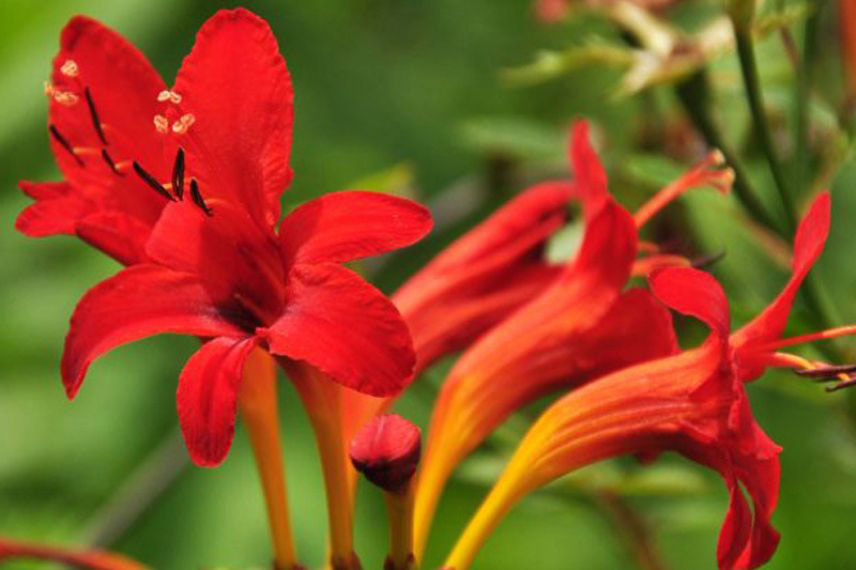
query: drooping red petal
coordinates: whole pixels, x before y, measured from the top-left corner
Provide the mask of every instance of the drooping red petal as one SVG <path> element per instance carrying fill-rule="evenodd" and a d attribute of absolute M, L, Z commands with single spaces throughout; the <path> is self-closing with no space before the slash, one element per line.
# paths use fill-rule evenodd
<path fill-rule="evenodd" d="M 414 201 L 372 192 L 349 191 L 326 194 L 301 206 L 292 212 L 283 220 L 279 233 L 282 252 L 287 264 L 329 262 L 347 262 L 392 251 L 414 243 L 426 235 L 431 229 L 433 219 L 427 209 Z"/>
<path fill-rule="evenodd" d="M 785 329 L 790 311 L 799 288 L 823 250 L 829 232 L 830 222 L 830 197 L 828 192 L 822 192 L 814 201 L 811 207 L 799 225 L 794 242 L 794 252 L 790 278 L 780 294 L 776 298 L 763 312 L 732 335 L 732 342 L 738 354 L 738 364 L 741 369 L 740 376 L 747 382 L 755 379 L 763 373 L 764 367 L 752 362 L 752 356 L 748 354 L 755 346 L 778 339 Z"/>
<path fill-rule="evenodd" d="M 181 373 L 177 394 L 178 417 L 187 447 L 193 461 L 197 466 L 212 467 L 219 465 L 226 457 L 233 439 L 238 396 L 245 361 L 258 342 L 256 338 L 235 338 L 219 337 L 205 343 L 188 361 Z"/>
<path fill-rule="evenodd" d="M 307 362 L 347 387 L 373 396 L 391 396 L 404 388 L 411 378 L 415 360 L 408 330 L 397 310 L 387 298 L 352 272 L 336 264 L 327 263 L 315 265 L 298 265 L 293 268 L 290 278 L 286 312 L 271 327 L 257 331 L 268 341 L 271 353 Z"/>
<path fill-rule="evenodd" d="M 203 196 L 221 198 L 245 208 L 257 222 L 271 226 L 279 219 L 281 194 L 292 178 L 289 165 L 293 110 L 293 95 L 290 77 L 276 40 L 266 22 L 247 10 L 218 11 L 199 31 L 192 51 L 182 64 L 173 90 L 182 98 L 171 116 L 175 121 L 189 114 L 194 120 L 185 133 L 173 135 L 186 152 L 188 174 L 197 178 Z"/>
<path fill-rule="evenodd" d="M 589 135 L 589 126 L 587 121 L 578 121 L 572 127 L 571 143 L 570 148 L 570 161 L 574 171 L 576 190 L 582 198 L 587 219 L 596 213 L 601 204 L 608 198 L 607 176 L 598 156 L 591 145 Z"/>
<path fill-rule="evenodd" d="M 35 183 L 24 181 L 18 183 L 22 191 L 36 201 L 20 213 L 15 223 L 16 229 L 28 237 L 43 237 L 60 234 L 75 235 L 76 221 L 90 211 L 88 205 L 81 200 L 75 198 L 72 187 L 66 182 L 48 183 Z"/>
<path fill-rule="evenodd" d="M 779 540 L 779 534 L 772 525 L 771 518 L 776 506 L 779 493 L 780 465 L 778 455 L 781 450 L 763 431 L 754 420 L 741 382 L 734 378 L 735 399 L 731 405 L 730 418 L 723 430 L 721 426 L 713 433 L 691 439 L 679 449 L 684 455 L 717 471 L 722 475 L 730 495 L 729 508 L 720 533 L 717 550 L 719 568 L 725 570 L 758 568 L 772 557 Z M 744 488 L 752 502 L 751 510 L 744 494 Z"/>
<path fill-rule="evenodd" d="M 730 322 L 728 301 L 722 288 L 714 278 L 705 272 L 692 268 L 666 268 L 653 273 L 649 279 L 653 291 L 661 301 L 676 311 L 697 318 L 706 324 L 721 338 L 727 337 L 730 329 Z"/>
<path fill-rule="evenodd" d="M 203 286 L 192 275 L 175 272 L 159 266 L 142 264 L 130 267 L 91 289 L 79 302 L 72 317 L 61 364 L 62 377 L 69 399 L 76 395 L 90 363 L 99 356 L 121 345 L 157 334 L 167 333 L 184 334 L 204 337 L 227 336 L 241 336 L 245 334 L 238 325 L 229 321 L 230 316 L 237 321 L 241 314 L 227 305 L 218 306 Z"/>
<path fill-rule="evenodd" d="M 259 227 L 239 205 L 220 200 L 211 200 L 208 205 L 214 215 L 208 216 L 188 200 L 170 204 L 164 211 L 153 230 L 146 247 L 147 254 L 155 261 L 173 269 L 195 274 L 214 298 L 240 297 L 253 309 L 258 319 L 264 322 L 272 321 L 280 315 L 282 305 L 284 274 L 277 243 L 274 234 L 266 228 Z"/>
<path fill-rule="evenodd" d="M 61 170 L 78 192 L 84 190 L 91 195 L 99 194 L 104 208 L 117 209 L 151 223 L 155 220 L 165 201 L 149 189 L 130 169 L 130 161 L 139 161 L 155 177 L 165 181 L 171 164 L 163 164 L 162 153 L 163 136 L 155 130 L 154 117 L 158 112 L 157 96 L 164 88 L 164 83 L 142 54 L 117 33 L 94 20 L 83 16 L 78 16 L 71 19 L 62 32 L 59 52 L 54 60 L 51 87 L 50 123 L 70 146 L 79 149 L 76 159 L 55 136 L 51 136 L 51 144 Z M 122 176 L 118 175 L 101 155 L 102 148 L 106 150 L 114 164 L 126 163 Z"/>

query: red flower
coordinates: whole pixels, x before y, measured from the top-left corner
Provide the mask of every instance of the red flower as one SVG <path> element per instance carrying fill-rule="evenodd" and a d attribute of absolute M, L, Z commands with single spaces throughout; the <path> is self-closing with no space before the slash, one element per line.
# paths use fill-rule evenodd
<path fill-rule="evenodd" d="M 122 147 L 122 160 L 136 160 L 131 172 L 119 170 L 123 180 L 137 180 L 123 191 L 145 194 L 151 231 L 140 262 L 91 289 L 80 302 L 72 318 L 61 369 L 69 398 L 75 395 L 92 360 L 117 346 L 159 333 L 191 334 L 208 340 L 188 362 L 181 374 L 178 391 L 178 414 L 192 458 L 199 465 L 216 465 L 226 456 L 233 434 L 236 400 L 245 359 L 256 345 L 277 356 L 309 363 L 347 387 L 376 396 L 394 395 L 409 381 L 415 360 L 407 327 L 390 301 L 340 263 L 394 250 L 419 240 L 431 227 L 430 216 L 424 208 L 407 200 L 367 192 L 345 192 L 326 195 L 292 211 L 275 230 L 280 216 L 280 196 L 290 178 L 289 157 L 291 143 L 292 93 L 289 75 L 275 39 L 265 22 L 245 10 L 219 12 L 202 27 L 172 89 L 145 93 L 157 106 L 128 106 L 127 120 L 144 120 L 158 149 Z M 126 49 L 107 53 L 115 63 L 110 80 L 122 86 L 136 81 L 123 75 L 138 72 L 137 54 Z M 107 32 L 89 20 L 73 19 L 64 35 L 78 37 L 68 49 L 95 43 Z M 95 68 L 104 60 L 88 51 L 73 51 L 77 78 L 100 77 L 104 72 Z M 76 154 L 66 153 L 67 172 L 82 176 L 96 165 L 79 166 Z M 105 84 L 93 93 L 106 102 L 122 98 Z M 111 131 L 135 141 L 134 132 L 123 133 L 119 123 L 104 132 L 110 144 Z M 155 160 L 154 155 L 172 157 L 169 169 Z M 111 105 L 99 107 L 106 121 Z M 118 175 L 106 167 L 105 177 Z M 68 128 L 69 136 L 84 135 Z"/>
<path fill-rule="evenodd" d="M 856 332 L 852 325 L 790 339 L 780 339 L 797 291 L 822 250 L 829 230 L 830 200 L 826 192 L 818 196 L 800 224 L 794 240 L 793 274 L 778 297 L 757 317 L 729 336 L 730 326 L 728 304 L 720 285 L 711 277 L 694 269 L 666 268 L 651 276 L 652 291 L 665 303 L 677 311 L 703 320 L 713 332 L 701 347 L 623 369 L 578 388 L 551 406 L 530 430 L 446 566 L 462 568 L 502 515 L 523 495 L 572 470 L 609 457 L 629 453 L 649 456 L 671 449 L 722 473 L 732 500 L 720 536 L 718 555 L 720 568 L 754 568 L 766 562 L 774 552 L 779 536 L 769 522 L 778 496 L 779 476 L 778 447 L 767 437 L 753 419 L 743 384 L 759 377 L 769 365 L 808 369 L 811 374 L 852 374 L 856 367 L 829 367 L 777 352 L 778 348 Z M 740 483 L 753 499 L 751 511 L 740 489 Z"/>
<path fill-rule="evenodd" d="M 765 435 L 752 416 L 742 380 L 734 369 L 729 338 L 729 311 L 724 292 L 712 277 L 693 268 L 667 268 L 655 274 L 650 281 L 655 294 L 671 308 L 704 321 L 712 332 L 701 347 L 614 372 L 573 391 L 552 405 L 530 429 L 504 472 L 447 561 L 446 568 L 466 568 L 480 544 L 507 511 L 525 494 L 574 469 L 620 454 L 655 455 L 664 451 L 676 451 L 721 473 L 730 492 L 730 507 L 721 531 L 717 554 L 720 569 L 756 568 L 771 558 L 779 537 L 770 522 L 779 490 L 779 448 Z M 753 500 L 753 509 L 749 509 L 741 484 Z"/>
<path fill-rule="evenodd" d="M 677 348 L 668 311 L 645 290 L 637 288 L 624 291 L 631 274 L 641 267 L 646 270 L 675 262 L 674 256 L 655 255 L 638 260 L 637 229 L 670 201 L 689 188 L 711 184 L 726 190 L 730 182 L 730 171 L 712 169 L 721 160 L 715 154 L 654 197 L 633 216 L 616 203 L 608 193 L 606 174 L 588 140 L 587 124 L 579 123 L 573 130 L 570 157 L 575 175 L 574 190 L 583 202 L 586 235 L 574 262 L 560 268 L 551 282 L 542 284 L 542 291 L 480 337 L 463 354 L 448 375 L 434 409 L 425 457 L 420 473 L 415 506 L 416 556 L 421 552 L 439 495 L 454 468 L 514 411 L 547 393 L 580 385 L 607 372 L 675 352 Z M 410 313 L 402 311 L 409 323 Z"/>

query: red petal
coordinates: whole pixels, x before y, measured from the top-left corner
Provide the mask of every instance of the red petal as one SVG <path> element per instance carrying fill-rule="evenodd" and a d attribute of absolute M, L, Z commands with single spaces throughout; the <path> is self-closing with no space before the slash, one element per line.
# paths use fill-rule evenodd
<path fill-rule="evenodd" d="M 182 98 L 178 115 L 192 114 L 195 120 L 185 135 L 177 135 L 177 141 L 186 151 L 188 173 L 198 178 L 201 191 L 205 197 L 220 197 L 245 208 L 255 220 L 271 226 L 280 218 L 280 195 L 291 178 L 289 163 L 293 109 L 293 95 L 290 77 L 274 36 L 265 21 L 245 10 L 220 11 L 207 21 L 199 31 L 192 52 L 184 61 L 177 77 L 174 89 Z"/>
<path fill-rule="evenodd" d="M 205 343 L 188 361 L 181 373 L 177 394 L 178 417 L 187 447 L 193 461 L 197 466 L 212 467 L 219 465 L 225 458 L 233 441 L 237 402 L 245 360 L 258 342 L 255 338 L 232 338 L 220 337 Z"/>
<path fill-rule="evenodd" d="M 693 268 L 666 268 L 653 273 L 649 279 L 653 291 L 662 302 L 678 312 L 697 318 L 706 324 L 722 338 L 728 335 L 730 329 L 729 308 L 725 294 L 718 282 L 709 274 Z"/>
<path fill-rule="evenodd" d="M 88 205 L 74 196 L 71 186 L 66 182 L 40 184 L 23 181 L 18 184 L 22 190 L 36 201 L 20 213 L 15 223 L 16 229 L 28 237 L 43 237 L 60 234 L 74 235 L 76 222 L 89 211 Z"/>
<path fill-rule="evenodd" d="M 542 251 L 547 240 L 567 219 L 569 202 L 572 196 L 571 184 L 562 182 L 548 182 L 530 188 L 505 205 L 483 222 L 448 247 L 397 291 L 392 298 L 411 329 L 419 361 L 418 368 L 424 368 L 444 355 L 463 348 L 514 310 L 544 291 L 563 269 L 556 266 L 548 266 L 542 258 Z"/>
<path fill-rule="evenodd" d="M 157 133 L 153 121 L 159 110 L 157 96 L 164 88 L 164 83 L 142 54 L 116 32 L 87 17 L 77 16 L 69 22 L 62 32 L 60 50 L 54 60 L 52 82 L 54 91 L 72 93 L 77 102 L 68 106 L 52 99 L 50 110 L 50 121 L 71 146 L 92 148 L 89 154 L 78 155 L 86 167 L 81 167 L 70 153 L 52 136 L 51 144 L 59 165 L 66 177 L 76 188 L 93 186 L 100 190 L 104 202 L 110 204 L 122 203 L 127 212 L 152 223 L 165 202 L 128 171 L 124 177 L 117 176 L 99 154 L 102 148 L 107 149 L 114 163 L 137 160 L 156 177 L 165 180 L 172 164 L 164 164 L 162 156 L 163 136 Z M 104 140 L 100 137 L 86 99 L 87 89 L 96 110 Z M 63 72 L 72 61 L 77 71 Z M 107 191 L 115 185 L 115 192 Z"/>
<path fill-rule="evenodd" d="M 415 359 L 408 330 L 397 310 L 386 297 L 351 271 L 332 263 L 316 265 L 296 265 L 291 272 L 287 310 L 273 326 L 257 331 L 267 339 L 272 353 L 307 362 L 347 387 L 373 396 L 387 396 L 395 394 L 405 387 L 411 378 Z"/>
<path fill-rule="evenodd" d="M 285 218 L 280 228 L 279 236 L 283 254 L 288 263 L 347 262 L 392 251 L 410 245 L 425 236 L 431 230 L 432 218 L 427 209 L 414 201 L 372 192 L 350 191 L 328 194 L 309 202 L 296 209 Z"/>
<path fill-rule="evenodd" d="M 151 234 L 145 250 L 153 260 L 176 270 L 195 274 L 215 298 L 230 298 L 236 295 L 250 302 L 258 312 L 257 318 L 265 322 L 274 320 L 281 313 L 284 275 L 278 247 L 273 233 L 262 229 L 240 207 L 221 200 L 214 200 L 208 203 L 214 214 L 210 218 L 189 200 L 171 204 L 166 208 Z"/>
<path fill-rule="evenodd" d="M 737 350 L 748 349 L 755 345 L 775 340 L 783 333 L 795 297 L 803 281 L 822 252 L 829 232 L 830 220 L 830 195 L 824 191 L 814 201 L 810 209 L 799 225 L 795 238 L 791 277 L 780 294 L 766 309 L 750 322 L 733 334 L 732 342 Z M 740 375 L 746 381 L 754 380 L 763 373 L 765 368 L 746 364 Z"/>
<path fill-rule="evenodd" d="M 125 265 L 131 265 L 147 261 L 148 257 L 145 251 L 145 245 L 151 231 L 151 227 L 133 217 L 127 216 L 120 212 L 107 212 L 96 212 L 84 218 L 77 223 L 76 231 L 79 237 L 84 241 Z"/>
<path fill-rule="evenodd" d="M 719 429 L 717 434 L 708 441 L 691 442 L 680 451 L 692 459 L 720 472 L 728 488 L 730 496 L 729 509 L 721 529 L 717 551 L 719 567 L 724 570 L 757 568 L 765 563 L 772 557 L 779 540 L 779 534 L 773 527 L 771 521 L 779 493 L 780 467 L 778 455 L 781 450 L 763 431 L 755 422 L 744 391 L 738 379 L 736 387 L 737 393 L 732 406 L 728 429 Z M 741 485 L 754 503 L 750 509 Z"/>
<path fill-rule="evenodd" d="M 155 265 L 136 265 L 122 271 L 91 289 L 79 302 L 72 317 L 61 365 L 62 376 L 69 398 L 73 398 L 78 390 L 90 363 L 99 356 L 121 345 L 157 334 L 170 333 L 208 337 L 225 335 L 241 336 L 246 333 L 226 319 L 227 307 L 215 305 L 205 288 L 191 275 L 175 272 Z"/>
<path fill-rule="evenodd" d="M 608 196 L 607 178 L 606 173 L 596 153 L 590 144 L 588 123 L 584 121 L 579 121 L 573 124 L 570 151 L 570 159 L 574 172 L 576 189 L 583 201 L 587 218 L 595 213 L 602 203 Z"/>

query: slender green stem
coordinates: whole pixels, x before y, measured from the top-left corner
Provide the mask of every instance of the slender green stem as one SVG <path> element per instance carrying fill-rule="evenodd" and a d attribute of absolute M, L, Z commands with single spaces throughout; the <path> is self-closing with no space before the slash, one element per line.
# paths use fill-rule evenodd
<path fill-rule="evenodd" d="M 762 225 L 782 236 L 787 235 L 773 219 L 759 200 L 750 183 L 744 167 L 736 155 L 725 142 L 710 113 L 710 90 L 706 71 L 703 67 L 677 86 L 676 92 L 690 119 L 702 135 L 709 146 L 720 150 L 735 174 L 735 181 L 733 186 L 736 196 L 748 214 Z"/>
<path fill-rule="evenodd" d="M 736 19 L 732 19 L 735 36 L 737 52 L 740 64 L 741 72 L 755 132 L 766 159 L 782 202 L 786 220 L 788 225 L 788 234 L 792 233 L 796 225 L 796 210 L 792 195 L 787 182 L 783 167 L 777 156 L 772 137 L 771 130 L 764 111 L 757 65 L 753 47 L 751 28 L 740 25 Z"/>

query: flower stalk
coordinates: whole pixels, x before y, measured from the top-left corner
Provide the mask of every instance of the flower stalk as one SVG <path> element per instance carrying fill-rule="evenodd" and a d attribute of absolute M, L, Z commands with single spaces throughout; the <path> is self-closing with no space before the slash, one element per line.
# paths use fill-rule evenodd
<path fill-rule="evenodd" d="M 413 523 L 414 487 L 411 481 L 403 490 L 397 492 L 393 491 L 383 492 L 388 515 L 390 536 L 390 551 L 384 565 L 384 570 L 418 570 L 413 551 Z"/>
<path fill-rule="evenodd" d="M 361 566 L 353 548 L 353 500 L 351 490 L 350 466 L 343 437 L 340 396 L 340 388 L 322 373 L 306 364 L 280 359 L 303 402 L 314 431 L 322 468 L 327 502 L 330 537 L 330 567 L 334 570 L 358 570 Z"/>
<path fill-rule="evenodd" d="M 763 106 L 760 83 L 756 59 L 754 53 L 751 25 L 746 25 L 743 18 L 732 14 L 732 22 L 735 36 L 737 52 L 746 95 L 755 131 L 768 164 L 781 200 L 789 234 L 796 225 L 796 209 L 793 198 L 785 176 L 784 169 L 777 155 L 772 137 L 771 130 Z"/>
<path fill-rule="evenodd" d="M 249 356 L 244 366 L 242 387 L 238 401 L 242 418 L 247 428 L 264 496 L 274 552 L 274 566 L 276 570 L 294 570 L 300 568 L 294 546 L 289 515 L 277 400 L 276 375 L 273 358 L 257 347 Z"/>

